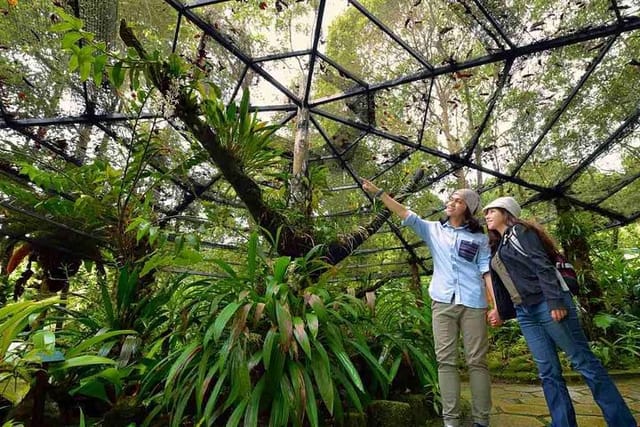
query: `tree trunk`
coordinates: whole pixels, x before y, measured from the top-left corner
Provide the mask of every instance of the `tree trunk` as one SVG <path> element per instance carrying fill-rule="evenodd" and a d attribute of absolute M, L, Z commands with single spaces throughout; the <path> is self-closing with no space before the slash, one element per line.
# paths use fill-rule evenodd
<path fill-rule="evenodd" d="M 441 111 L 440 121 L 441 129 L 444 134 L 448 151 L 452 154 L 460 153 L 462 149 L 460 142 L 451 132 L 451 125 L 449 113 L 449 102 L 451 98 L 450 88 L 444 86 L 444 84 L 438 82 L 435 84 Z M 456 178 L 458 188 L 467 188 L 468 184 L 462 168 L 455 170 L 454 175 Z"/>
<path fill-rule="evenodd" d="M 461 79 L 464 90 L 465 100 L 467 107 L 468 132 L 469 138 L 474 134 L 476 126 L 473 119 L 473 108 L 471 100 L 471 96 L 469 86 L 464 79 Z M 482 166 L 482 146 L 478 143 L 474 148 L 474 154 L 476 163 L 478 166 Z M 476 172 L 477 187 L 482 187 L 482 181 L 483 173 L 479 168 Z"/>
<path fill-rule="evenodd" d="M 308 169 L 309 147 L 309 109 L 305 106 L 298 107 L 296 130 L 293 153 L 293 165 L 292 176 L 290 182 L 290 207 L 300 213 L 306 218 L 310 218 L 312 211 L 312 195 L 309 178 Z M 305 84 L 305 80 L 303 77 L 300 82 L 300 96 L 304 98 Z"/>

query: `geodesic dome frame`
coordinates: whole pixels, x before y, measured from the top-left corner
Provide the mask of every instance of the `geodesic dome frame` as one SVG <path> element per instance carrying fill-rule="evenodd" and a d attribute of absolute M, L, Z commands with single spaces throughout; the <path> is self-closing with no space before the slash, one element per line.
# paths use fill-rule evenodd
<path fill-rule="evenodd" d="M 273 103 L 253 103 L 252 108 L 260 113 L 284 113 L 278 119 L 282 124 L 305 121 L 303 125 L 314 128 L 325 144 L 325 150 L 310 157 L 310 162 L 335 162 L 352 183 L 330 187 L 327 193 L 360 192 L 359 177 L 363 173 L 353 166 L 351 156 L 358 145 L 368 137 L 399 148 L 367 177 L 376 180 L 416 155 L 428 158 L 442 166 L 429 171 L 417 190 L 424 190 L 438 182 L 447 180 L 460 171 L 472 171 L 489 178 L 490 184 L 477 185 L 479 191 L 484 192 L 508 185 L 524 189 L 524 206 L 561 198 L 573 205 L 606 218 L 609 226 L 623 226 L 638 220 L 640 209 L 632 206 L 622 212 L 606 202 L 638 182 L 640 171 L 632 169 L 596 194 L 585 194 L 580 188 L 580 180 L 596 162 L 622 149 L 633 157 L 640 146 L 636 127 L 640 118 L 640 96 L 631 95 L 625 104 L 626 109 L 610 127 L 610 133 L 601 139 L 577 144 L 585 150 L 574 157 L 570 168 L 563 175 L 540 180 L 522 174 L 523 167 L 535 160 L 540 151 L 551 150 L 546 138 L 562 126 L 574 104 L 589 91 L 604 61 L 619 54 L 621 39 L 638 37 L 640 26 L 639 6 L 630 1 L 567 2 L 564 11 L 550 9 L 548 22 L 516 22 L 507 10 L 488 0 L 465 0 L 437 3 L 436 7 L 455 7 L 464 31 L 480 45 L 469 55 L 460 55 L 452 46 L 447 56 L 423 50 L 393 29 L 388 17 L 377 15 L 358 1 L 319 0 L 315 6 L 313 25 L 305 48 L 278 52 L 252 52 L 249 46 L 210 18 L 211 10 L 245 2 L 225 0 L 194 1 L 164 0 L 164 4 L 173 10 L 176 16 L 172 50 L 180 52 L 182 32 L 187 24 L 194 26 L 237 62 L 236 86 L 227 92 L 228 100 L 234 100 L 248 80 L 261 81 L 271 88 Z M 585 50 L 584 61 L 573 65 L 576 76 L 563 94 L 546 94 L 551 100 L 541 115 L 531 114 L 531 121 L 542 118 L 536 130 L 537 135 L 523 151 L 512 157 L 485 133 L 493 121 L 508 120 L 494 116 L 511 85 L 526 85 L 532 61 L 542 62 L 540 55 L 577 46 Z M 493 89 L 484 96 L 486 103 L 467 140 L 461 142 L 458 150 L 448 150 L 425 142 L 435 114 L 433 88 L 439 78 L 462 83 L 474 76 L 474 70 L 489 66 L 500 68 Z M 360 76 L 351 65 L 331 57 L 324 48 L 329 10 L 346 7 L 355 10 L 389 47 L 389 52 L 379 52 L 380 57 L 407 58 L 414 64 L 390 78 Z M 7 106 L 1 104 L 0 133 L 6 130 L 30 139 L 67 161 L 77 163 L 69 151 L 38 135 L 38 128 L 80 125 L 95 126 L 107 135 L 118 137 L 110 125 L 135 120 L 152 120 L 162 116 L 151 110 L 137 116 L 96 110 L 91 91 L 82 87 L 85 111 L 64 117 L 16 117 Z M 407 135 L 382 124 L 381 105 L 396 94 L 413 93 L 418 83 L 424 88 L 423 94 L 412 101 L 413 115 L 421 117 L 413 127 L 415 134 Z M 176 178 L 175 185 L 184 195 L 164 213 L 173 217 L 183 212 L 196 200 L 200 198 L 241 208 L 237 200 L 228 200 L 208 190 L 221 178 L 214 174 L 208 182 L 186 182 Z M 576 12 L 585 8 L 608 9 L 610 19 L 567 28 L 563 27 L 561 13 Z M 306 69 L 296 94 L 289 78 L 283 78 L 276 65 L 293 60 L 305 60 Z M 343 90 L 316 97 L 319 73 L 332 73 L 340 78 Z M 418 243 L 410 243 L 398 228 L 388 223 L 401 244 L 395 247 L 361 249 L 362 254 L 383 250 L 408 250 L 413 254 Z M 327 132 L 327 122 L 352 129 L 354 137 L 345 144 Z M 317 213 L 323 216 L 337 218 L 368 213 L 370 202 L 363 198 L 363 206 L 339 212 Z M 258 2 L 257 9 L 294 7 L 294 1 L 278 1 L 274 3 Z M 396 5 L 408 10 L 425 6 L 419 0 Z M 489 155 L 505 161 L 498 168 L 486 165 Z M 421 24 L 415 14 L 404 22 L 404 29 Z M 639 69 L 638 58 L 629 57 L 626 66 L 633 70 Z M 445 45 L 447 33 L 453 30 L 446 27 L 437 32 Z M 351 118 L 341 111 L 357 111 Z M 234 245 L 210 243 L 222 248 Z M 14 173 L 10 168 L 4 168 L 5 175 Z M 204 55 L 205 62 L 216 59 Z"/>

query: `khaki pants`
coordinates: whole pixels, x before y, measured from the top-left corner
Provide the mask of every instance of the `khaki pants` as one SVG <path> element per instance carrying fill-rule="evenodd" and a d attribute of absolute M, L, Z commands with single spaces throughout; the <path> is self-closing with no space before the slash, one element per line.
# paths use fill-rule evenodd
<path fill-rule="evenodd" d="M 468 368 L 472 399 L 472 416 L 474 422 L 488 426 L 491 407 L 490 380 L 486 359 L 488 348 L 486 309 L 476 309 L 463 306 L 432 301 L 432 322 L 436 356 L 438 364 L 439 383 L 442 399 L 444 426 L 458 427 L 460 423 L 460 381 L 458 367 L 458 337 L 462 334 L 465 357 Z"/>

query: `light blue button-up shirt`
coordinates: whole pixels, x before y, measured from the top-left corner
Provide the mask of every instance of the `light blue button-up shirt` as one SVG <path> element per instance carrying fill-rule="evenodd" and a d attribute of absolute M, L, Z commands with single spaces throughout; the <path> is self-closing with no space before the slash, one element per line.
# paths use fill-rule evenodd
<path fill-rule="evenodd" d="M 418 217 L 414 212 L 410 212 L 409 216 L 402 221 L 402 225 L 411 227 L 423 240 L 429 248 L 433 259 L 434 271 L 429 289 L 429 294 L 433 301 L 460 304 L 473 308 L 487 308 L 487 303 L 485 286 L 482 275 L 490 270 L 490 252 L 487 235 L 483 233 L 471 233 L 466 226 L 454 227 L 447 222 L 443 224 L 438 221 L 427 221 Z"/>

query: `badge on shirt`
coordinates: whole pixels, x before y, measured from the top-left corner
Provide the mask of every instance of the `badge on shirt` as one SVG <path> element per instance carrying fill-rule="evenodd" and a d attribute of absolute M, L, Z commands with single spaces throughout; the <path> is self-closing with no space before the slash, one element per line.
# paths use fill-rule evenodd
<path fill-rule="evenodd" d="M 478 252 L 479 248 L 479 244 L 473 241 L 461 240 L 460 245 L 458 251 L 458 255 L 467 261 L 472 262 Z"/>

